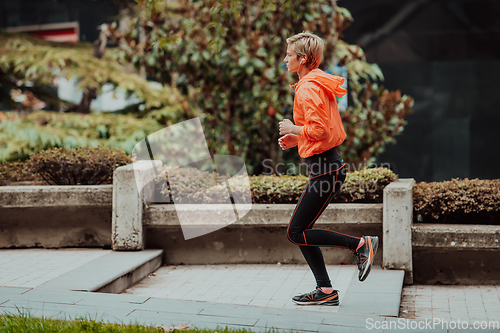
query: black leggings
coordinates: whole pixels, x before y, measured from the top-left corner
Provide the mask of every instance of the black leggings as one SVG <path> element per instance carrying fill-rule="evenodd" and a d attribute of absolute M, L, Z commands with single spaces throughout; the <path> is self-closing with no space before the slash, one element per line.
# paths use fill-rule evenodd
<path fill-rule="evenodd" d="M 312 229 L 315 222 L 326 208 L 335 194 L 339 192 L 346 177 L 346 168 L 344 162 L 337 152 L 335 147 L 320 154 L 314 155 L 306 159 L 309 170 L 309 181 L 301 195 L 290 221 L 287 231 L 287 237 L 293 243 L 298 245 L 314 275 L 317 283 L 317 287 L 331 287 L 331 282 L 327 273 L 322 253 L 319 246 L 330 246 L 346 248 L 355 251 L 361 238 L 347 235 L 338 232 L 322 229 Z"/>

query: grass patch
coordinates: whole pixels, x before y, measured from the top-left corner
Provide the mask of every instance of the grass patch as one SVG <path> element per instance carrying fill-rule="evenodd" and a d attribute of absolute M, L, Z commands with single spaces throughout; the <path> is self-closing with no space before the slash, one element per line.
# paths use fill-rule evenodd
<path fill-rule="evenodd" d="M 134 324 L 114 323 L 109 323 L 92 319 L 91 316 L 79 317 L 75 317 L 75 319 L 61 319 L 42 317 L 40 318 L 32 315 L 26 310 L 22 310 L 18 309 L 19 314 L 4 313 L 0 315 L 0 333 L 24 333 L 28 332 L 33 333 L 81 333 L 85 332 L 106 333 L 160 333 L 171 332 L 194 333 L 250 333 L 254 331 L 243 329 L 235 329 L 224 327 L 219 327 L 215 329 L 203 329 L 181 324 L 173 327 L 167 326 L 148 326 L 140 324 L 136 321 Z M 271 329 L 266 332 L 278 333 L 278 330 Z"/>

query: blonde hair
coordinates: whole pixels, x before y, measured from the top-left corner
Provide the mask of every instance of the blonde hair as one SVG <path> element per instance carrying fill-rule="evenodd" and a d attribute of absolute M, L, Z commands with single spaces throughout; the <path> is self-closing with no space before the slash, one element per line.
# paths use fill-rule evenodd
<path fill-rule="evenodd" d="M 295 35 L 291 37 L 286 40 L 288 45 L 292 44 L 293 48 L 297 55 L 297 59 L 302 56 L 307 55 L 307 60 L 304 64 L 306 67 L 314 69 L 319 67 L 322 60 L 323 51 L 324 47 L 324 43 L 322 39 L 316 35 L 308 31 L 306 31 Z"/>

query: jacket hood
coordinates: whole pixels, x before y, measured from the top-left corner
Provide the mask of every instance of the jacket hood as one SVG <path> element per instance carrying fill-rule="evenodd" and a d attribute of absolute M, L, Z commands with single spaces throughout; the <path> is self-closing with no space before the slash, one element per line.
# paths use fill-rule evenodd
<path fill-rule="evenodd" d="M 299 80 L 296 84 L 289 86 L 291 87 L 295 87 L 295 92 L 303 83 L 313 81 L 327 91 L 331 95 L 337 97 L 341 97 L 346 94 L 347 90 L 341 87 L 345 80 L 343 77 L 326 73 L 318 68 L 312 70 L 306 75 Z"/>

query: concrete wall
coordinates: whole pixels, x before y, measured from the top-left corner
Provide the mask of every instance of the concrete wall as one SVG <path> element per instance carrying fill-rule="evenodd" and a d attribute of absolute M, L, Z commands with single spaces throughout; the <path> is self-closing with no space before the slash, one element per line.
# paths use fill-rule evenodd
<path fill-rule="evenodd" d="M 112 185 L 101 185 L 99 186 L 0 186 L 0 248 L 13 248 L 36 247 L 52 248 L 69 247 L 92 247 L 111 248 L 111 237 Z"/>
<path fill-rule="evenodd" d="M 423 284 L 500 284 L 500 225 L 466 225 L 444 224 L 425 224 L 421 223 L 412 225 L 413 241 L 413 261 L 414 283 Z"/>
<path fill-rule="evenodd" d="M 90 208 L 79 207 L 75 208 L 69 207 L 25 208 L 3 209 L 0 224 L 0 248 L 14 248 L 37 247 L 49 248 L 72 247 L 88 247 L 111 248 L 111 206 Z"/>
<path fill-rule="evenodd" d="M 21 247 L 102 247 L 109 248 L 112 244 L 112 207 L 113 185 L 96 186 L 0 186 L 0 248 Z M 138 206 L 143 213 L 142 221 L 144 246 L 148 248 L 164 249 L 163 262 L 167 264 L 266 263 L 305 263 L 299 248 L 287 240 L 286 227 L 295 205 L 291 204 L 271 205 L 253 205 L 252 210 L 241 220 L 229 226 L 200 237 L 185 240 L 176 215 L 175 205 L 149 205 L 145 203 Z M 500 246 L 500 226 L 424 224 L 412 224 L 411 229 L 411 252 L 405 247 L 405 256 L 411 254 L 414 284 L 467 284 L 500 283 L 500 262 L 497 257 Z M 391 243 L 386 237 L 400 228 L 405 232 L 409 230 L 396 219 L 409 214 L 406 210 L 392 216 L 394 221 L 383 221 L 385 210 L 382 204 L 330 204 L 316 223 L 317 227 L 329 229 L 356 236 L 375 235 L 380 237 L 381 243 L 375 261 L 376 265 L 386 265 L 390 257 L 383 259 Z M 327 264 L 355 264 L 354 257 L 350 251 L 340 248 L 324 248 L 323 253 Z M 402 182 L 391 186 L 398 197 L 403 188 L 407 193 L 409 183 Z M 395 259 L 389 267 L 400 269 L 401 262 Z M 393 242 L 396 251 L 402 252 L 397 242 Z M 389 233 L 383 232 L 387 226 Z M 391 228 L 390 223 L 397 223 Z"/>
<path fill-rule="evenodd" d="M 246 228 L 235 226 L 230 226 L 196 238 L 184 240 L 181 228 L 179 226 L 166 228 L 146 228 L 146 240 L 148 248 L 158 248 L 164 250 L 163 261 L 168 264 L 205 264 L 228 263 L 279 263 L 293 264 L 298 263 L 302 264 L 306 263 L 298 246 L 288 241 L 285 227 L 264 227 Z M 340 225 L 321 227 L 356 236 L 361 236 L 367 234 L 382 237 L 382 224 L 364 224 L 362 225 Z M 356 264 L 352 252 L 343 248 L 323 247 L 322 250 L 326 264 Z M 383 244 L 381 244 L 375 259 L 375 265 L 381 265 Z"/>
<path fill-rule="evenodd" d="M 472 250 L 452 250 L 424 248 L 415 248 L 413 252 L 413 260 L 414 284 L 436 285 L 483 285 L 500 284 L 500 255 L 498 251 Z"/>
<path fill-rule="evenodd" d="M 296 204 L 253 204 L 251 209 L 245 216 L 226 227 L 196 238 L 185 240 L 176 211 L 176 205 L 170 205 L 146 204 L 144 210 L 144 224 L 146 228 L 146 241 L 147 247 L 164 249 L 164 263 L 172 264 L 268 263 L 306 263 L 297 245 L 290 243 L 286 235 L 286 229 L 295 208 Z M 378 236 L 382 241 L 375 259 L 376 264 L 381 265 L 383 248 L 382 222 L 383 204 L 336 204 L 329 205 L 315 223 L 315 227 L 325 229 L 332 230 L 359 237 L 365 235 Z M 355 259 L 352 252 L 343 248 L 322 247 L 325 262 L 329 264 L 355 264 Z M 200 207 L 200 214 L 203 214 L 203 207 Z"/>

